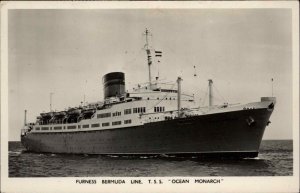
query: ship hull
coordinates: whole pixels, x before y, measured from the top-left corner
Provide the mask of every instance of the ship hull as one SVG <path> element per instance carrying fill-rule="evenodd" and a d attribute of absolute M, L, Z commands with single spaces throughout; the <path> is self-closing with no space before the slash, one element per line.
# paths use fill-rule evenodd
<path fill-rule="evenodd" d="M 27 150 L 35 152 L 62 153 L 87 154 L 107 154 L 138 155 L 161 154 L 166 154 L 186 156 L 194 155 L 208 157 L 222 156 L 223 157 L 256 157 L 259 151 L 259 147 L 266 127 L 268 123 L 272 110 L 265 108 L 260 109 L 253 109 L 203 115 L 157 122 L 149 123 L 139 126 L 123 128 L 92 131 L 86 131 L 63 133 L 29 133 L 21 138 L 22 143 Z"/>

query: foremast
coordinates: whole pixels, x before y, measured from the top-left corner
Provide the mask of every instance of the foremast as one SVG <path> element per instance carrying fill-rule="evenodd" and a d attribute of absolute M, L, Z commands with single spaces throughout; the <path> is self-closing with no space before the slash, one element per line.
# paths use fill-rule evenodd
<path fill-rule="evenodd" d="M 149 74 L 148 73 L 149 79 L 149 88 L 152 89 L 152 82 L 151 69 L 152 61 L 151 56 L 152 58 L 149 44 L 149 39 L 150 33 L 148 29 L 146 27 L 145 34 L 144 33 L 146 40 L 145 48 L 147 55 L 148 70 Z"/>

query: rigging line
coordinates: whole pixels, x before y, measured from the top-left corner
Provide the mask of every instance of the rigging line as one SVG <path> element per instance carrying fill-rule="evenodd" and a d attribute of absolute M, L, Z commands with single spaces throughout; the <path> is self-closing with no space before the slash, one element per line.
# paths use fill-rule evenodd
<path fill-rule="evenodd" d="M 153 106 L 147 109 L 147 111 L 153 109 L 154 109 L 154 107 L 161 103 L 170 93 L 168 92 L 163 96 L 165 97 L 161 97 L 163 98 L 157 102 L 159 103 L 157 103 Z M 171 91 L 173 89 L 176 83 L 175 82 L 171 88 Z"/>
<path fill-rule="evenodd" d="M 220 93 L 217 88 L 213 85 L 213 89 L 214 87 L 217 92 L 220 97 L 221 95 L 222 100 L 225 102 L 227 102 L 227 100 L 225 100 L 225 99 Z"/>
<path fill-rule="evenodd" d="M 198 110 L 202 112 L 203 114 L 207 112 L 207 108 L 203 108 L 199 107 Z"/>
<path fill-rule="evenodd" d="M 169 85 L 174 85 L 174 81 L 163 82 L 159 82 L 159 81 L 156 83 L 160 84 Z M 132 85 L 134 86 L 138 86 L 139 84 L 142 88 L 142 86 L 146 86 L 149 82 L 145 82 L 141 83 L 139 83 Z M 163 80 L 159 80 L 161 81 Z"/>
<path fill-rule="evenodd" d="M 184 60 L 183 57 L 179 57 L 179 59 L 183 61 L 185 63 L 186 63 L 186 59 L 188 63 L 192 64 L 195 63 L 191 61 L 189 57 L 184 57 Z M 178 53 L 177 55 L 173 48 L 168 45 L 166 45 L 167 49 L 168 47 L 170 51 L 176 56 L 178 55 Z M 184 56 L 186 56 L 185 53 Z M 178 60 L 178 57 L 177 58 Z"/>
<path fill-rule="evenodd" d="M 206 100 L 208 93 L 208 91 L 209 87 L 207 85 L 207 87 L 204 99 L 202 103 L 202 105 L 203 107 Z"/>
<path fill-rule="evenodd" d="M 167 84 L 176 83 L 176 80 L 175 82 L 173 81 L 168 81 L 163 83 Z M 166 78 L 162 79 L 160 80 L 166 80 Z"/>
<path fill-rule="evenodd" d="M 166 85 L 172 85 L 174 84 L 168 83 L 159 83 L 157 84 Z"/>
<path fill-rule="evenodd" d="M 132 63 L 135 62 L 138 57 L 143 50 L 144 49 L 140 49 L 139 51 L 132 60 L 128 61 L 128 63 Z"/>

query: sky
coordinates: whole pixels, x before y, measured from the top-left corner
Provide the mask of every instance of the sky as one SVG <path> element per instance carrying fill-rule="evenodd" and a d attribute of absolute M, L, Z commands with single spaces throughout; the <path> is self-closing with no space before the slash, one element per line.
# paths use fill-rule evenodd
<path fill-rule="evenodd" d="M 52 97 L 52 107 L 56 110 L 63 110 L 68 107 L 77 106 L 85 99 L 89 103 L 103 100 L 102 76 L 109 72 L 120 71 L 125 73 L 126 90 L 148 80 L 148 69 L 146 60 L 144 31 L 147 27 L 152 34 L 149 41 L 155 50 L 163 51 L 161 63 L 153 65 L 152 72 L 153 76 L 159 75 L 160 79 L 165 80 L 175 81 L 179 75 L 183 78 L 182 86 L 183 92 L 195 94 L 197 102 L 205 105 L 205 93 L 207 89 L 208 79 L 213 79 L 214 85 L 215 103 L 243 103 L 259 101 L 261 96 L 272 96 L 272 89 L 271 78 L 274 78 L 273 86 L 274 94 L 277 98 L 277 103 L 271 119 L 271 124 L 266 128 L 264 139 L 292 139 L 292 34 L 291 11 L 287 9 L 192 9 L 188 10 L 172 9 L 82 10 L 8 10 L 8 57 L 9 131 L 9 140 L 20 140 L 20 130 L 24 123 L 24 110 L 27 109 L 27 118 L 28 122 L 34 122 L 39 113 L 49 111 L 50 101 L 50 93 L 54 93 Z"/>

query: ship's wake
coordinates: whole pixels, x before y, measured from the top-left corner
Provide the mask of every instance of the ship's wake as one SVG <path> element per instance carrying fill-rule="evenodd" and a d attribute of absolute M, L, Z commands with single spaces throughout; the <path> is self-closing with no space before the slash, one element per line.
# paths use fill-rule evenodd
<path fill-rule="evenodd" d="M 9 151 L 8 153 L 11 155 L 16 154 L 14 155 L 18 155 L 22 153 L 22 151 Z"/>

